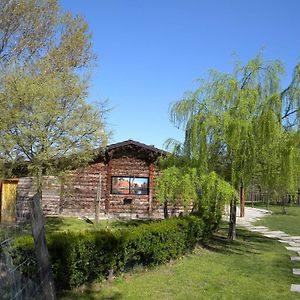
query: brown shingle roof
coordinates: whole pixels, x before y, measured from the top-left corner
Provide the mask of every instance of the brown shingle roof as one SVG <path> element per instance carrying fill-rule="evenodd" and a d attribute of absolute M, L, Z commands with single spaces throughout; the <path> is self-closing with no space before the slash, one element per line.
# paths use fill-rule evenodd
<path fill-rule="evenodd" d="M 146 150 L 162 155 L 166 155 L 168 153 L 165 151 L 155 147 L 152 145 L 147 145 L 130 139 L 125 141 L 109 145 L 106 148 L 108 152 L 117 148 L 120 148 L 133 145 L 133 146 L 137 146 Z"/>

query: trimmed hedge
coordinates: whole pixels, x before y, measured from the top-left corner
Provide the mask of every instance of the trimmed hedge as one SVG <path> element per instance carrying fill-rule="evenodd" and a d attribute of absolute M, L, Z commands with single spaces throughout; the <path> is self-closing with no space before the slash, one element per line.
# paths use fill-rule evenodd
<path fill-rule="evenodd" d="M 182 255 L 194 249 L 197 243 L 201 242 L 203 235 L 203 222 L 199 217 L 193 216 L 187 216 L 179 218 L 173 218 L 147 224 L 143 224 L 136 227 L 114 231 L 91 231 L 79 233 L 66 232 L 54 234 L 47 237 L 54 278 L 58 289 L 66 289 L 76 287 L 86 282 L 107 277 L 110 271 L 113 270 L 114 274 L 131 269 L 137 265 L 152 266 L 165 263 Z M 29 249 L 33 250 L 33 245 L 32 240 L 25 239 L 22 241 L 18 241 L 14 247 L 15 258 L 21 257 L 24 254 L 28 254 Z"/>

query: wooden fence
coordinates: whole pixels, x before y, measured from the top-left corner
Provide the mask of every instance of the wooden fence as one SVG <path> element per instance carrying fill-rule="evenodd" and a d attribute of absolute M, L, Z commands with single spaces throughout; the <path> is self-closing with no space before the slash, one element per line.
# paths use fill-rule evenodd
<path fill-rule="evenodd" d="M 299 191 L 291 193 L 287 193 L 280 195 L 272 193 L 262 192 L 256 192 L 258 191 L 252 192 L 247 192 L 245 196 L 246 196 L 246 203 L 253 203 L 251 204 L 260 203 L 278 204 L 293 205 L 299 205 L 300 207 L 300 189 Z"/>

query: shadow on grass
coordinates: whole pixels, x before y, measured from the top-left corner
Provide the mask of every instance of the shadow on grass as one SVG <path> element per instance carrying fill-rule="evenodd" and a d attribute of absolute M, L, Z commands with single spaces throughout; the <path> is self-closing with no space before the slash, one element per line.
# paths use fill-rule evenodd
<path fill-rule="evenodd" d="M 0 242 L 7 239 L 20 236 L 22 235 L 26 235 L 31 234 L 32 230 L 31 229 L 31 224 L 22 224 L 22 226 L 16 225 L 4 224 L 0 224 Z"/>
<path fill-rule="evenodd" d="M 122 294 L 118 292 L 112 292 L 111 295 L 101 295 L 100 291 L 99 293 L 98 293 L 91 290 L 85 290 L 83 295 L 78 296 L 79 293 L 75 291 L 73 292 L 68 292 L 66 297 L 66 294 L 63 294 L 59 295 L 58 299 L 65 300 L 71 300 L 75 299 L 80 300 L 115 300 L 122 299 Z"/>
<path fill-rule="evenodd" d="M 109 294 L 104 294 L 102 289 L 100 288 L 95 288 L 95 285 L 91 283 L 86 283 L 82 289 L 76 289 L 72 291 L 69 291 L 63 292 L 58 295 L 58 299 L 65 300 L 74 300 L 72 299 L 81 300 L 117 300 L 122 299 L 122 294 L 118 291 L 114 291 L 110 289 Z"/>
<path fill-rule="evenodd" d="M 208 243 L 204 245 L 207 250 L 224 254 L 229 255 L 237 255 L 258 254 L 263 251 L 267 251 L 272 248 L 272 247 L 276 241 L 264 237 L 259 234 L 250 232 L 246 230 L 242 229 L 237 229 L 237 240 L 232 241 L 227 238 L 227 229 L 226 225 L 222 225 L 217 233 L 215 233 Z"/>
<path fill-rule="evenodd" d="M 278 203 L 279 204 L 270 204 L 269 206 L 269 210 L 272 211 L 272 215 L 281 215 L 300 216 L 300 206 L 296 204 L 286 204 L 283 209 L 283 207 L 282 204 Z M 267 207 L 265 203 L 256 203 L 254 207 L 254 208 L 258 208 L 267 209 Z M 285 212 L 284 210 L 285 207 Z"/>
<path fill-rule="evenodd" d="M 229 259 L 227 261 L 234 262 L 234 269 L 239 270 L 242 274 L 260 277 L 261 270 L 263 270 L 268 277 L 268 279 L 273 278 L 273 280 L 279 280 L 288 286 L 295 280 L 293 277 L 291 270 L 293 266 L 288 253 L 282 244 L 281 244 L 276 240 L 265 237 L 258 233 L 251 232 L 247 230 L 238 228 L 237 231 L 237 238 L 234 242 L 227 239 L 227 228 L 222 224 L 220 229 L 211 239 L 208 244 L 204 246 L 209 251 L 224 255 Z"/>
<path fill-rule="evenodd" d="M 138 225 L 144 224 L 148 224 L 154 221 L 148 220 L 104 220 L 106 219 L 101 220 L 97 223 L 94 222 L 94 220 L 76 218 L 54 217 L 47 217 L 46 220 L 46 230 L 48 233 L 62 231 L 69 231 L 67 230 L 76 231 L 94 230 L 113 229 L 119 229 L 140 226 Z"/>
<path fill-rule="evenodd" d="M 115 220 L 117 221 L 112 221 L 114 222 L 110 225 L 114 228 L 123 228 L 134 227 L 138 226 L 142 224 L 148 224 L 154 221 L 148 220 Z"/>
<path fill-rule="evenodd" d="M 54 231 L 58 231 L 61 230 L 62 226 L 69 226 L 71 225 L 66 225 L 60 217 L 49 217 L 47 218 L 46 219 L 46 229 L 50 231 L 50 232 Z"/>
<path fill-rule="evenodd" d="M 294 209 L 290 208 L 286 208 L 286 212 L 282 211 L 284 210 L 278 211 L 274 211 L 273 210 L 272 215 L 279 216 L 298 216 L 296 217 L 300 216 L 300 210 L 299 208 L 295 208 L 299 211 L 295 211 Z"/>

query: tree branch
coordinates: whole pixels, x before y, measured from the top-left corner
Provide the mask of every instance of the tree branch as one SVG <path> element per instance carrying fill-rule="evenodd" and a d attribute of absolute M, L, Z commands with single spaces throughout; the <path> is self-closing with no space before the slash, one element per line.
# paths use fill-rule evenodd
<path fill-rule="evenodd" d="M 300 110 L 300 108 L 296 109 L 292 111 L 288 112 L 283 116 L 282 117 L 281 119 L 283 120 L 284 119 L 297 112 Z"/>

